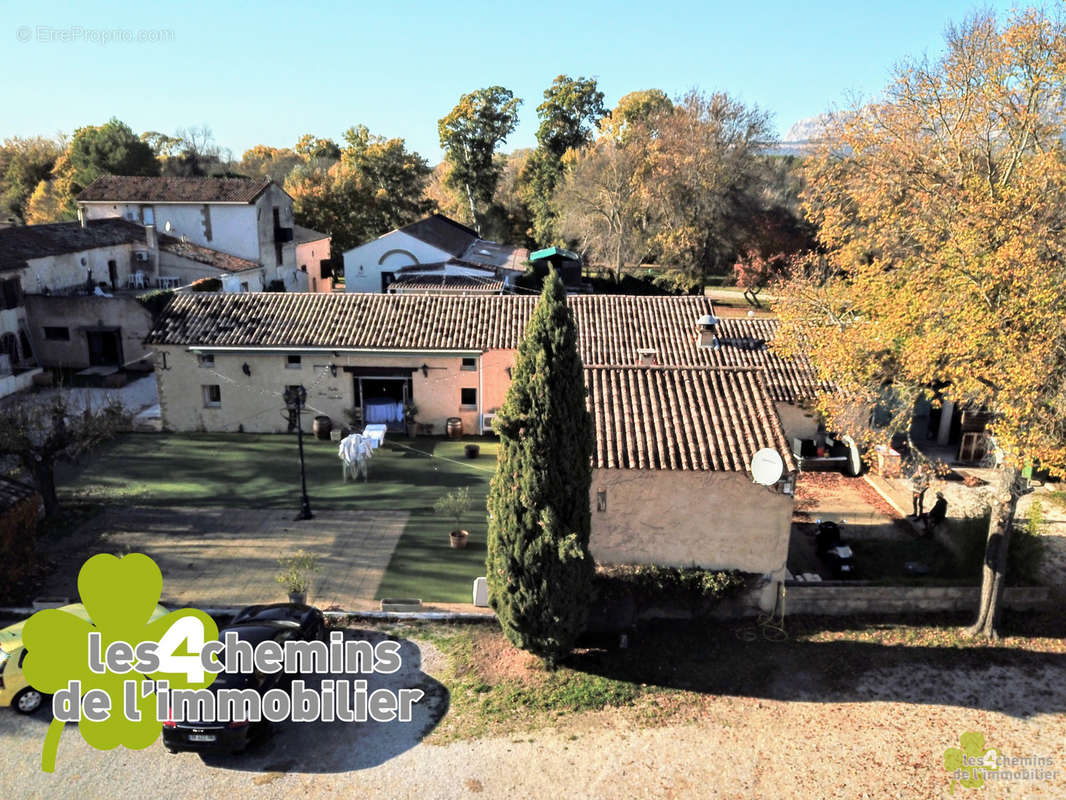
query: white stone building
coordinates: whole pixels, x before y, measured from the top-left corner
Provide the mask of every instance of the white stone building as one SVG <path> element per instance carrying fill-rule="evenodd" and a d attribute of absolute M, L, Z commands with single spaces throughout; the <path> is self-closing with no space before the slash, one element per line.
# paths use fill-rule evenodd
<path fill-rule="evenodd" d="M 425 273 L 440 276 L 454 276 L 486 279 L 499 278 L 507 286 L 524 271 L 524 263 L 529 254 L 527 250 L 481 239 L 475 231 L 440 214 L 433 215 L 388 233 L 344 253 L 345 287 L 348 292 L 385 293 L 393 282 Z"/>
<path fill-rule="evenodd" d="M 297 269 L 294 235 L 293 199 L 271 180 L 240 178 L 193 178 L 102 176 L 84 189 L 77 197 L 79 212 L 87 220 L 118 217 L 145 225 L 154 225 L 159 233 L 256 263 L 266 269 L 270 280 L 285 278 L 277 268 Z"/>

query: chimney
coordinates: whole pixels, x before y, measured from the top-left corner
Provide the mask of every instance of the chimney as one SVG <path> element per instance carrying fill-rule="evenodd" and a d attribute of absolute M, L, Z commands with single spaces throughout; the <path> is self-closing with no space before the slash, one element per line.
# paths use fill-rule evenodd
<path fill-rule="evenodd" d="M 718 349 L 720 345 L 717 335 L 717 329 L 719 322 L 717 318 L 710 314 L 706 314 L 697 320 L 696 324 L 697 330 L 697 338 L 696 343 L 698 347 L 705 348 Z"/>
<path fill-rule="evenodd" d="M 655 366 L 659 364 L 658 353 L 656 349 L 652 348 L 637 348 L 638 364 L 642 366 Z"/>

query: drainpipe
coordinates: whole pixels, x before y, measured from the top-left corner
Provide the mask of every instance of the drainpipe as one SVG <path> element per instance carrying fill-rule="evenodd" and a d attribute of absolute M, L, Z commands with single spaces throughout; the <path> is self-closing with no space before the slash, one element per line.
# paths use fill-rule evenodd
<path fill-rule="evenodd" d="M 159 269 L 159 253 L 157 232 L 154 224 L 145 224 L 145 230 L 146 244 L 149 254 L 149 258 L 153 280 L 153 285 L 158 287 L 160 274 Z"/>
<path fill-rule="evenodd" d="M 482 362 L 483 354 L 479 354 L 477 361 L 478 372 L 477 415 L 478 431 L 480 436 L 483 426 L 483 415 L 482 411 L 483 405 L 483 364 Z"/>

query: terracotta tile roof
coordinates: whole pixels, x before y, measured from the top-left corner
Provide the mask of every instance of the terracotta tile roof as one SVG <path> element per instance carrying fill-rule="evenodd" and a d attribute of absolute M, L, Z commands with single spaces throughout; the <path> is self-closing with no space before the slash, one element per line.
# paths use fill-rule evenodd
<path fill-rule="evenodd" d="M 199 245 L 170 236 L 159 235 L 159 246 L 161 251 L 168 252 L 180 257 L 201 263 L 229 272 L 237 272 L 260 267 L 259 263 L 233 255 Z"/>
<path fill-rule="evenodd" d="M 251 203 L 273 183 L 268 179 L 202 177 L 198 178 L 119 176 L 102 176 L 94 181 L 77 196 L 77 202 L 205 203 L 214 202 L 237 203 Z"/>
<path fill-rule="evenodd" d="M 393 281 L 388 287 L 388 293 L 418 293 L 457 294 L 500 294 L 503 290 L 503 281 L 499 279 L 459 275 L 413 275 Z"/>
<path fill-rule="evenodd" d="M 149 343 L 257 348 L 289 346 L 401 350 L 487 350 L 516 348 L 538 297 L 530 295 L 423 295 L 411 294 L 237 293 L 233 294 L 186 294 L 173 298 L 149 335 Z M 705 314 L 713 314 L 713 303 L 706 297 L 658 297 L 611 295 L 573 295 L 569 300 L 579 331 L 579 345 L 585 365 L 627 366 L 639 363 L 639 350 L 655 350 L 658 363 L 673 366 L 747 366 L 763 368 L 772 398 L 792 402 L 813 397 L 818 382 L 807 361 L 785 361 L 757 340 L 771 339 L 777 323 L 763 319 L 729 319 L 720 321 L 722 346 L 717 349 L 697 347 L 695 321 Z"/>
<path fill-rule="evenodd" d="M 26 262 L 31 259 L 78 252 L 99 248 L 131 243 L 145 243 L 144 227 L 120 218 L 89 221 L 84 228 L 77 221 L 37 225 L 8 227 L 0 229 L 0 272 L 20 269 L 27 266 Z"/>
<path fill-rule="evenodd" d="M 762 448 L 773 448 L 781 454 L 787 473 L 795 469 L 774 404 L 764 383 L 761 369 L 650 367 L 590 367 L 585 370 L 589 409 L 593 416 L 596 444 L 592 463 L 596 468 L 716 471 L 748 471 L 752 456 Z"/>

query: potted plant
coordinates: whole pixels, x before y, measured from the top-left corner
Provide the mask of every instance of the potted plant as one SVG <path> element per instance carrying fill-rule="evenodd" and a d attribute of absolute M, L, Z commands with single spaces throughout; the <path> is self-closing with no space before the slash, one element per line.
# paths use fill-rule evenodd
<path fill-rule="evenodd" d="M 280 569 L 276 577 L 277 582 L 287 589 L 290 602 L 305 605 L 312 574 L 318 570 L 315 556 L 301 549 L 291 556 L 284 556 L 278 559 Z"/>
<path fill-rule="evenodd" d="M 414 438 L 417 431 L 417 427 L 415 418 L 418 413 L 418 407 L 412 402 L 407 402 L 404 406 L 403 411 L 407 434 L 408 438 Z"/>
<path fill-rule="evenodd" d="M 469 535 L 467 531 L 460 528 L 461 518 L 470 510 L 471 502 L 468 486 L 454 490 L 438 499 L 433 506 L 437 514 L 455 518 L 455 528 L 449 533 L 451 549 L 461 549 L 466 547 Z"/>

